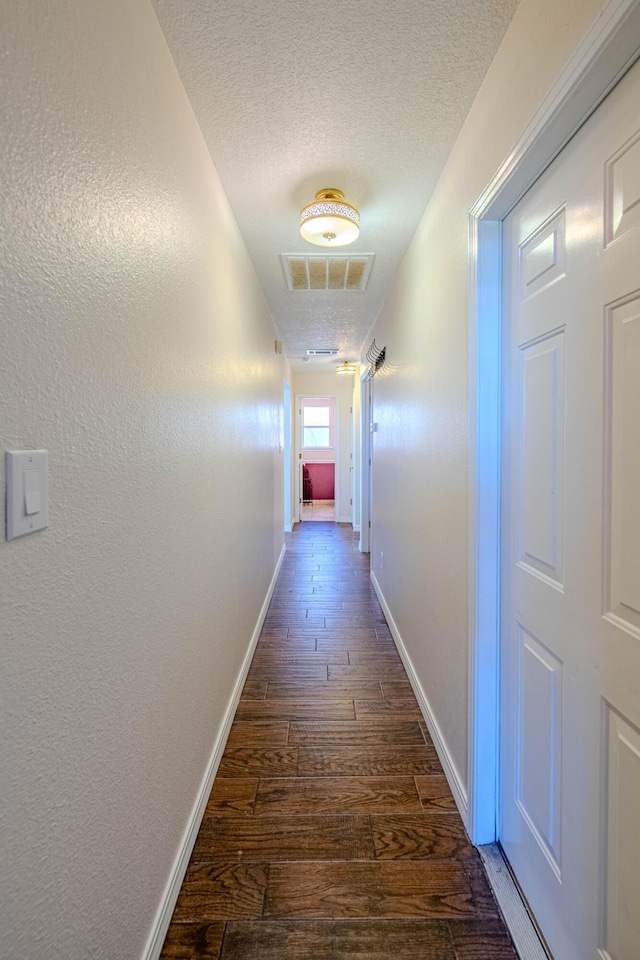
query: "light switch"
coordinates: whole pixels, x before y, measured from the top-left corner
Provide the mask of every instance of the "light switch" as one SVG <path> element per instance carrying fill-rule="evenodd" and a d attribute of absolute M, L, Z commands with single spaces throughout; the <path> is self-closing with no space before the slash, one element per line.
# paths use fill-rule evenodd
<path fill-rule="evenodd" d="M 39 474 L 37 470 L 28 470 L 23 473 L 24 481 L 24 496 L 25 502 L 24 507 L 26 515 L 31 516 L 41 511 L 41 503 L 39 479 Z"/>
<path fill-rule="evenodd" d="M 7 501 L 6 538 L 11 540 L 48 527 L 48 453 L 45 449 L 34 451 L 7 451 L 6 457 Z"/>

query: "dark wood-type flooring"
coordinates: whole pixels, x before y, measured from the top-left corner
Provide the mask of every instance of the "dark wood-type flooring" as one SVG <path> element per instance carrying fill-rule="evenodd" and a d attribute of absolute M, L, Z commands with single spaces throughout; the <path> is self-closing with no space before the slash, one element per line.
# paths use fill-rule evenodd
<path fill-rule="evenodd" d="M 220 960 L 513 960 L 516 956 L 490 890 L 477 851 L 470 845 L 434 748 L 369 579 L 368 557 L 360 554 L 352 528 L 331 523 L 299 524 L 287 539 L 287 552 L 168 933 L 161 959 L 206 958 Z"/>

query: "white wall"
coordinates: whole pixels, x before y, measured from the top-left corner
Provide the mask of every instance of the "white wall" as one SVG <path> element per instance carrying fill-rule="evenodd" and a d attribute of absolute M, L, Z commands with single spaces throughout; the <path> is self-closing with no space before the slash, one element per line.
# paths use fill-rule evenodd
<path fill-rule="evenodd" d="M 351 497 L 351 472 L 349 468 L 354 463 L 351 459 L 351 412 L 354 378 L 350 376 L 340 376 L 334 373 L 304 373 L 294 372 L 293 383 L 293 392 L 296 397 L 305 396 L 335 396 L 337 400 L 337 437 L 338 453 L 336 469 L 336 521 L 341 522 L 351 522 L 352 514 Z M 298 418 L 298 406 L 294 412 Z M 297 459 L 296 452 L 293 459 Z"/>
<path fill-rule="evenodd" d="M 480 193 L 505 158 L 602 7 L 602 0 L 522 0 L 461 132 L 399 272 L 392 290 L 368 338 L 387 348 L 387 367 L 375 377 L 374 419 L 379 424 L 374 443 L 372 566 L 416 669 L 462 785 L 466 783 L 467 752 L 468 560 L 468 386 L 467 363 L 468 298 L 468 213 Z M 379 553 L 384 551 L 384 569 L 380 570 Z"/>
<path fill-rule="evenodd" d="M 0 955 L 11 960 L 127 960 L 140 957 L 280 552 L 283 536 L 282 455 L 278 452 L 284 366 L 273 350 L 275 333 L 255 275 L 148 0 L 32 0 L 4 5 L 2 16 L 0 303 L 3 448 L 48 448 L 50 457 L 50 526 L 46 531 L 0 546 L 1 617 L 1 833 Z"/>

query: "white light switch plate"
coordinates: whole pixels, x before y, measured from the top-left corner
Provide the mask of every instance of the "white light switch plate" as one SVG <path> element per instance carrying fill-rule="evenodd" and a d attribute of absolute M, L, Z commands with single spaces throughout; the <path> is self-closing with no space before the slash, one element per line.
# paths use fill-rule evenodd
<path fill-rule="evenodd" d="M 7 451 L 6 458 L 7 503 L 6 539 L 11 540 L 48 527 L 48 453 L 45 449 L 33 451 Z"/>

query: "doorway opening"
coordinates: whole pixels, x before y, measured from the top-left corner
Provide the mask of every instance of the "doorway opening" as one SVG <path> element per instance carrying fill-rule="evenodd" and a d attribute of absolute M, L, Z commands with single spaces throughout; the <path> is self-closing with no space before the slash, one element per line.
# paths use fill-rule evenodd
<path fill-rule="evenodd" d="M 302 521 L 335 521 L 335 463 L 307 461 L 302 463 L 302 486 L 303 490 L 302 515 Z"/>
<path fill-rule="evenodd" d="M 301 397 L 299 403 L 298 459 L 299 467 L 299 521 L 321 521 L 336 522 L 336 477 L 337 448 L 336 397 L 310 397 Z"/>

